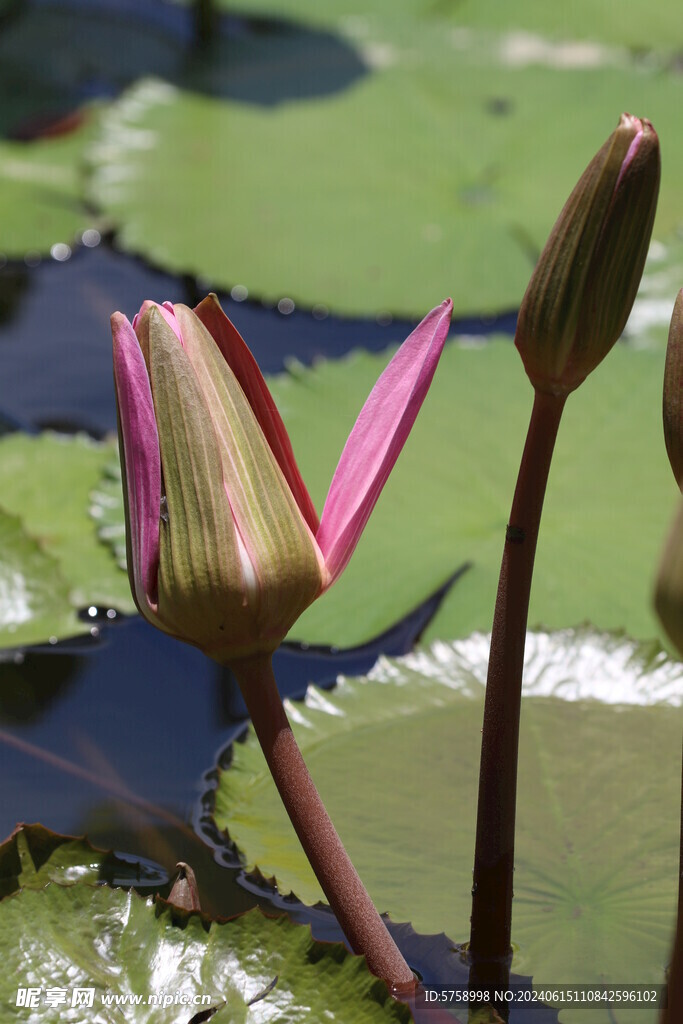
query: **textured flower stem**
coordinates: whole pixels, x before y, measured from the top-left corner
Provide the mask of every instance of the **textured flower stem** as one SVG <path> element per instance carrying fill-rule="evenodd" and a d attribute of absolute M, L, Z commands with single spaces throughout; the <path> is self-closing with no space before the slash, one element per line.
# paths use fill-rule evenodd
<path fill-rule="evenodd" d="M 506 534 L 493 622 L 483 722 L 473 888 L 470 947 L 473 971 L 479 978 L 486 974 L 485 964 L 503 966 L 503 971 L 509 971 L 512 902 L 517 768 L 522 676 L 529 598 L 540 519 L 552 454 L 566 396 L 555 396 L 540 391 L 536 393 Z"/>
<path fill-rule="evenodd" d="M 415 982 L 413 974 L 386 928 L 349 858 L 309 774 L 287 718 L 273 673 L 270 656 L 263 656 L 232 663 L 231 667 L 237 679 L 255 730 L 278 790 L 303 848 L 334 913 L 353 951 L 364 956 L 372 973 L 386 981 L 396 994 L 406 994 L 414 989 Z"/>

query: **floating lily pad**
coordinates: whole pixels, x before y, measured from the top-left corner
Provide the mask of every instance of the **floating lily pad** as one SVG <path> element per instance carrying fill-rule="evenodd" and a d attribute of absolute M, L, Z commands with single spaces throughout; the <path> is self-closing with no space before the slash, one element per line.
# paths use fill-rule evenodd
<path fill-rule="evenodd" d="M 465 562 L 473 563 L 445 599 L 426 636 L 459 636 L 490 629 L 507 518 L 533 398 L 517 352 L 509 341 L 494 340 L 485 345 L 450 344 L 444 352 L 430 394 L 347 569 L 332 589 L 306 611 L 293 628 L 290 639 L 348 647 L 367 641 L 400 620 Z M 589 619 L 602 629 L 623 628 L 640 639 L 664 634 L 650 607 L 653 575 L 678 496 L 665 453 L 661 423 L 662 351 L 635 351 L 619 345 L 567 403 L 551 473 L 538 548 L 529 622 L 560 629 Z M 321 362 L 309 370 L 294 365 L 289 373 L 270 379 L 271 389 L 287 426 L 302 473 L 320 512 L 335 466 L 358 411 L 388 358 L 356 352 L 340 362 Z M 108 467 L 107 479 L 98 483 L 100 522 L 122 558 L 122 499 Z"/>
<path fill-rule="evenodd" d="M 546 236 L 576 179 L 626 108 L 650 117 L 665 140 L 670 167 L 683 162 L 683 145 L 678 128 L 677 77 L 659 66 L 636 69 L 630 62 L 560 71 L 541 63 L 520 67 L 503 61 L 497 47 L 464 45 L 449 19 L 387 17 L 342 21 L 339 36 L 354 45 L 368 73 L 327 96 L 295 98 L 303 61 L 284 62 L 293 80 L 277 87 L 290 100 L 274 106 L 235 97 L 250 65 L 227 54 L 223 67 L 236 81 L 223 89 L 223 99 L 153 79 L 136 84 L 106 114 L 100 142 L 92 147 L 91 197 L 116 225 L 121 246 L 173 271 L 194 273 L 218 287 L 245 286 L 251 295 L 274 303 L 284 296 L 308 307 L 320 302 L 343 314 L 388 312 L 410 316 L 421 315 L 444 296 L 452 293 L 457 313 L 482 313 L 516 308 Z M 683 220 L 683 203 L 673 181 L 665 174 L 656 229 L 662 238 Z M 283 65 L 272 61 L 255 77 L 262 89 L 269 75 L 283 76 Z M 322 78 L 337 65 L 328 61 Z"/>
<path fill-rule="evenodd" d="M 351 645 L 379 632 L 434 589 L 451 570 L 468 560 L 474 564 L 449 593 L 426 636 L 459 636 L 490 629 L 506 525 L 533 397 L 517 352 L 509 341 L 495 340 L 484 346 L 447 345 L 426 403 L 348 568 L 335 586 L 306 612 L 292 630 L 295 639 Z M 538 547 L 529 622 L 557 629 L 589 620 L 602 629 L 623 628 L 640 639 L 663 634 L 651 610 L 652 579 L 678 498 L 664 449 L 661 422 L 662 352 L 632 351 L 620 345 L 568 401 L 551 470 Z M 346 360 L 272 380 L 272 391 L 288 428 L 299 464 L 317 507 L 321 509 L 336 461 L 355 417 L 386 360 L 357 352 Z"/>
<path fill-rule="evenodd" d="M 42 550 L 37 541 L 27 534 L 20 519 L 0 509 L 0 639 L 0 643 L 11 646 L 47 640 L 51 636 L 63 635 L 79 631 L 79 625 L 68 602 L 69 588 L 56 559 Z"/>
<path fill-rule="evenodd" d="M 0 140 L 0 252 L 4 257 L 13 259 L 48 254 L 55 245 L 71 245 L 75 237 L 98 222 L 86 207 L 83 196 L 84 150 L 94 135 L 95 110 L 85 110 L 81 125 L 63 136 L 29 143 Z M 55 250 L 59 259 L 60 250 Z"/>
<path fill-rule="evenodd" d="M 167 878 L 161 869 L 153 870 L 148 862 L 142 862 L 94 847 L 85 838 L 60 835 L 38 824 L 18 826 L 11 836 L 0 845 L 0 899 L 22 889 L 41 889 L 49 882 L 57 882 L 61 885 L 84 883 L 94 884 L 107 882 L 112 885 L 146 887 L 153 885 L 157 889 L 166 882 Z"/>
<path fill-rule="evenodd" d="M 501 7 L 496 0 L 378 0 L 360 13 L 356 0 L 332 0 L 324 5 L 313 0 L 239 0 L 239 14 L 268 14 L 337 26 L 349 30 L 392 18 L 441 20 L 459 25 L 489 30 L 498 35 L 511 30 L 544 33 L 553 39 L 600 40 L 631 47 L 639 51 L 650 48 L 670 49 L 679 26 L 679 11 L 675 0 L 663 0 L 654 11 L 647 0 L 631 0 L 627 16 L 609 0 L 576 0 L 569 6 L 550 5 L 541 0 L 521 0 L 512 7 Z M 234 12 L 235 7 L 231 0 L 216 0 L 216 8 Z M 188 6 L 193 0 L 174 0 Z"/>
<path fill-rule="evenodd" d="M 680 747 L 683 668 L 656 651 L 618 637 L 582 631 L 529 635 L 521 729 L 513 934 L 515 971 L 532 975 L 535 983 L 662 982 L 675 914 L 680 806 Z M 478 634 L 464 641 L 441 643 L 403 659 L 382 659 L 368 678 L 345 679 L 331 692 L 310 688 L 305 702 L 287 705 L 294 732 L 332 818 L 378 908 L 426 933 L 444 930 L 455 942 L 468 939 L 481 722 L 488 650 L 487 637 Z M 231 768 L 220 772 L 215 798 L 215 821 L 242 850 L 246 863 L 275 878 L 282 893 L 291 890 L 308 904 L 323 897 L 284 812 L 257 742 L 251 732 L 245 743 L 233 745 Z"/>
<path fill-rule="evenodd" d="M 87 627 L 77 621 L 69 609 L 78 609 L 90 604 L 112 606 L 124 611 L 132 610 L 133 604 L 126 575 L 120 571 L 107 547 L 98 542 L 94 524 L 89 515 L 90 496 L 105 466 L 111 462 L 115 450 L 111 444 L 99 444 L 83 436 L 68 437 L 47 433 L 36 437 L 13 433 L 0 440 L 0 490 L 3 506 L 11 516 L 19 516 L 27 539 L 22 546 L 8 545 L 0 559 L 9 567 L 31 565 L 30 559 L 42 561 L 58 579 L 49 607 L 51 617 L 59 604 L 61 609 L 53 623 L 40 606 L 28 603 L 22 624 L 22 637 L 30 634 L 33 642 L 84 631 Z M 9 624 L 0 631 L 0 644 L 14 647 L 19 641 L 19 630 L 10 630 Z M 21 600 L 21 587 L 18 581 L 10 588 L 7 600 L 9 608 Z M 48 594 L 54 581 L 47 571 L 41 593 Z"/>
<path fill-rule="evenodd" d="M 256 910 L 206 930 L 199 915 L 189 917 L 183 928 L 173 924 L 173 911 L 157 907 L 134 893 L 81 884 L 65 887 L 53 883 L 42 890 L 25 890 L 0 902 L 2 933 L 0 948 L 5 968 L 0 986 L 0 998 L 12 1020 L 27 1020 L 27 1007 L 17 1006 L 17 985 L 23 983 L 38 989 L 40 1021 L 83 1023 L 85 1013 L 106 1024 L 165 1024 L 170 1020 L 182 1024 L 205 1018 L 194 1016 L 214 1008 L 211 1020 L 217 1024 L 282 1020 L 297 1022 L 406 1022 L 411 1019 L 408 1009 L 390 999 L 385 985 L 370 974 L 362 958 L 352 956 L 339 944 L 315 943 L 307 927 L 295 925 L 286 917 L 271 919 Z M 140 1006 L 114 1002 L 117 996 L 140 996 Z M 178 1001 L 164 1004 L 164 995 L 174 999 L 178 992 Z M 159 1005 L 148 1005 L 148 997 L 159 998 Z"/>
<path fill-rule="evenodd" d="M 661 242 L 653 243 L 649 252 L 637 298 L 625 330 L 625 337 L 634 347 L 666 348 L 674 301 L 678 292 L 683 286 L 683 235 L 678 235 Z"/>
<path fill-rule="evenodd" d="M 84 229 L 102 226 L 84 201 L 84 148 L 91 139 L 98 113 L 91 101 L 114 96 L 144 74 L 156 73 L 175 78 L 186 64 L 189 33 L 170 14 L 164 17 L 164 5 L 149 5 L 145 12 L 130 4 L 126 14 L 119 4 L 51 4 L 6 3 L 1 8 L 14 8 L 0 35 L 0 135 L 5 137 L 0 145 L 0 254 L 13 259 L 49 254 L 55 245 L 71 245 Z M 64 249 L 56 251 L 61 259 Z"/>
<path fill-rule="evenodd" d="M 119 567 L 125 571 L 127 567 L 126 552 L 126 540 L 120 459 L 116 457 L 104 467 L 102 476 L 95 490 L 91 492 L 91 503 L 90 512 L 97 525 L 97 533 L 100 540 L 111 548 Z"/>
<path fill-rule="evenodd" d="M 546 4 L 541 0 L 520 0 L 513 8 L 501 7 L 493 0 L 439 0 L 435 6 L 440 14 L 449 15 L 456 24 L 485 29 L 496 33 L 527 31 L 548 36 L 551 40 L 580 41 L 593 40 L 627 47 L 638 53 L 657 48 L 668 51 L 675 47 L 676 6 L 674 0 L 666 0 L 653 9 L 647 0 L 634 0 L 628 7 L 628 17 L 608 0 L 578 0 L 565 8 Z"/>

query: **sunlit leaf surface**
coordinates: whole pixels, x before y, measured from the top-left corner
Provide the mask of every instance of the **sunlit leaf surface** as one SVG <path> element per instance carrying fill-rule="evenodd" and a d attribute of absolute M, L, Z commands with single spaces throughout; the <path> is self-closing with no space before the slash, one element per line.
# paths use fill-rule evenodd
<path fill-rule="evenodd" d="M 80 882 L 92 885 L 105 882 L 114 885 L 148 888 L 153 884 L 156 890 L 168 880 L 164 872 L 149 863 L 122 856 L 94 847 L 86 838 L 60 835 L 38 824 L 20 825 L 0 846 L 0 899 L 25 888 L 39 889 L 51 882 L 57 882 L 61 885 L 71 885 Z"/>
<path fill-rule="evenodd" d="M 51 253 L 57 261 L 67 259 L 74 244 L 84 231 L 97 226 L 99 219 L 86 207 L 83 188 L 85 145 L 92 139 L 97 115 L 93 109 L 87 110 L 76 116 L 81 122 L 63 135 L 28 143 L 0 139 L 0 252 L 4 258 L 33 260 Z"/>
<path fill-rule="evenodd" d="M 452 294 L 456 312 L 480 314 L 516 308 L 547 233 L 575 181 L 625 109 L 650 118 L 665 141 L 665 160 L 670 167 L 683 161 L 683 144 L 678 127 L 677 71 L 669 36 L 676 13 L 670 4 L 644 35 L 603 3 L 601 19 L 570 15 L 529 3 L 497 25 L 492 3 L 482 12 L 475 3 L 383 5 L 363 14 L 344 0 L 328 5 L 275 2 L 266 9 L 252 2 L 240 29 L 217 39 L 211 54 L 179 75 L 137 82 L 110 110 L 92 154 L 91 197 L 115 223 L 122 246 L 172 270 L 197 274 L 217 287 L 245 287 L 252 296 L 275 303 L 284 297 L 309 307 L 321 302 L 339 313 L 422 315 L 445 295 Z M 683 205 L 674 179 L 664 176 L 655 238 L 666 239 L 683 219 Z M 639 21 L 650 20 L 643 3 Z"/>
<path fill-rule="evenodd" d="M 68 600 L 69 588 L 56 559 L 43 551 L 35 539 L 28 535 L 20 519 L 0 510 L 0 636 L 6 646 L 45 641 L 51 636 L 63 635 L 80 630 Z"/>
<path fill-rule="evenodd" d="M 516 351 L 510 342 L 497 340 L 480 347 L 457 344 L 447 347 L 421 414 L 346 572 L 337 584 L 300 619 L 292 631 L 297 638 L 345 644 L 371 635 L 406 612 L 416 597 L 427 595 L 451 570 L 469 559 L 474 565 L 453 589 L 427 633 L 429 637 L 462 635 L 490 629 L 504 536 L 533 396 Z M 538 547 L 529 623 L 557 629 L 589 620 L 601 628 L 622 628 L 645 640 L 661 632 L 651 610 L 652 578 L 678 497 L 664 449 L 661 422 L 662 352 L 616 348 L 567 403 L 551 471 Z M 273 392 L 286 422 L 302 472 L 320 509 L 336 462 L 357 413 L 384 360 L 358 353 L 336 364 L 320 363 L 310 371 L 273 380 Z"/>
<path fill-rule="evenodd" d="M 529 634 L 521 728 L 513 926 L 514 970 L 533 975 L 535 985 L 606 982 L 662 982 L 676 910 L 683 669 L 652 646 L 641 646 L 616 636 L 585 631 Z M 405 659 L 382 660 L 368 678 L 345 679 L 331 692 L 310 689 L 305 703 L 288 704 L 290 719 L 316 784 L 355 864 L 380 909 L 426 933 L 445 931 L 455 942 L 468 939 L 481 721 L 488 649 L 487 638 L 478 634 L 453 644 L 438 643 Z M 215 823 L 228 831 L 247 861 L 310 904 L 323 897 L 288 821 L 253 734 L 233 747 L 232 766 L 221 772 L 215 798 Z M 562 1017 L 567 1022 L 585 1020 L 582 1012 Z M 633 1011 L 638 1022 L 654 1018 Z"/>
<path fill-rule="evenodd" d="M 101 541 L 110 546 L 120 568 L 126 570 L 126 544 L 120 460 L 116 456 L 104 468 L 103 474 L 95 490 L 91 492 L 91 514 L 97 525 L 97 534 Z"/>
<path fill-rule="evenodd" d="M 199 916 L 191 916 L 181 928 L 174 924 L 170 910 L 159 910 L 135 893 L 81 884 L 64 887 L 53 883 L 41 890 L 26 889 L 0 902 L 1 948 L 5 968 L 0 985 L 6 1020 L 27 1021 L 27 1011 L 48 1024 L 96 1019 L 106 1024 L 166 1024 L 171 1021 L 187 1024 L 196 1013 L 218 1007 L 210 1019 L 217 1024 L 260 1024 L 271 1021 L 350 1023 L 406 1022 L 411 1019 L 408 1010 L 389 998 L 386 987 L 369 973 L 363 959 L 348 954 L 342 945 L 314 943 L 309 928 L 294 924 L 286 917 L 268 919 L 257 910 L 206 930 Z M 38 1010 L 17 1006 L 17 985 L 23 981 L 41 990 Z M 83 1010 L 87 1003 L 71 1006 L 76 990 L 93 989 L 93 1009 Z M 140 1005 L 114 1002 L 117 996 L 139 995 Z M 58 1000 L 51 1005 L 45 1001 L 50 989 Z M 66 992 L 66 1001 L 59 1003 L 59 992 Z M 209 995 L 208 1005 L 198 1000 Z"/>
<path fill-rule="evenodd" d="M 678 10 L 675 0 L 662 0 L 654 9 L 648 0 L 630 0 L 627 15 L 609 0 L 575 0 L 568 6 L 549 5 L 542 0 L 520 0 L 512 6 L 501 6 L 497 0 L 375 0 L 370 11 L 365 10 L 361 16 L 356 0 L 337 0 L 324 4 L 308 0 L 241 0 L 239 11 L 260 15 L 265 11 L 273 15 L 342 26 L 352 19 L 351 24 L 371 23 L 374 18 L 386 20 L 392 17 L 412 17 L 436 20 L 443 19 L 442 23 L 499 34 L 506 33 L 537 32 L 548 36 L 548 42 L 593 40 L 612 43 L 643 53 L 656 49 L 666 53 L 675 47 L 674 39 L 678 24 Z M 231 11 L 231 0 L 218 0 L 218 6 Z M 192 0 L 175 0 L 188 5 Z"/>
<path fill-rule="evenodd" d="M 83 436 L 68 437 L 49 433 L 34 437 L 16 433 L 0 439 L 0 503 L 7 514 L 2 521 L 16 536 L 13 542 L 2 546 L 0 553 L 0 579 L 4 579 L 0 633 L 0 644 L 11 647 L 21 643 L 46 641 L 52 635 L 59 637 L 85 631 L 88 627 L 76 620 L 75 611 L 91 604 L 128 610 L 133 608 L 127 577 L 118 567 L 108 548 L 98 541 L 95 524 L 90 515 L 90 492 L 94 489 L 105 466 L 111 462 L 114 452 L 111 444 L 99 444 Z"/>

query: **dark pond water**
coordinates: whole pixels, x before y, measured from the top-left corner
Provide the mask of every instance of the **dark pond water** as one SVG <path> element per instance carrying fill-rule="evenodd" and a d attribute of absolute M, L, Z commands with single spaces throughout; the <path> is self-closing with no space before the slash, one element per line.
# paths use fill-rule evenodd
<path fill-rule="evenodd" d="M 64 263 L 49 258 L 36 267 L 14 264 L 0 268 L 0 412 L 29 427 L 58 426 L 70 430 L 84 428 L 97 435 L 117 430 L 112 380 L 110 314 L 119 309 L 131 319 L 145 298 L 197 304 L 210 288 L 201 290 L 193 279 L 181 280 L 151 268 L 105 244 L 92 245 L 95 235 L 88 237 L 92 247 L 81 246 Z M 264 373 L 282 372 L 290 358 L 308 364 L 320 358 L 338 358 L 357 347 L 378 352 L 402 341 L 415 326 L 415 322 L 392 321 L 388 316 L 373 320 L 340 319 L 329 315 L 323 307 L 289 313 L 219 293 L 220 302 L 249 345 Z M 494 318 L 460 320 L 452 326 L 452 334 L 485 335 L 493 331 L 514 332 L 515 313 Z M 289 311 L 290 305 L 280 302 L 282 308 Z"/>

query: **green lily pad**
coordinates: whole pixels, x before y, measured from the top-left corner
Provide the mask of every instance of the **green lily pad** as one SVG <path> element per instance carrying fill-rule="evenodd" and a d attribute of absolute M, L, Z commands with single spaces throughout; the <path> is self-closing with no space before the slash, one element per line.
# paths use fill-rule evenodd
<path fill-rule="evenodd" d="M 97 525 L 97 535 L 102 542 L 111 548 L 119 568 L 127 571 L 125 521 L 123 504 L 122 483 L 120 460 L 118 456 L 104 466 L 103 472 L 95 490 L 91 491 L 91 503 L 90 512 Z"/>
<path fill-rule="evenodd" d="M 445 350 L 429 396 L 347 570 L 331 590 L 305 612 L 293 629 L 295 639 L 350 646 L 376 635 L 434 590 L 454 568 L 469 560 L 474 564 L 449 594 L 425 636 L 459 636 L 490 629 L 506 525 L 532 403 L 532 393 L 517 353 L 510 341 L 494 340 L 485 345 L 450 344 Z M 552 465 L 538 547 L 529 622 L 556 630 L 588 620 L 603 629 L 623 629 L 639 639 L 664 635 L 650 607 L 653 576 L 676 504 L 677 491 L 667 462 L 661 424 L 662 352 L 634 351 L 619 345 L 568 401 Z M 300 467 L 317 507 L 321 510 L 336 461 L 363 401 L 387 359 L 356 352 L 341 363 L 318 363 L 313 369 L 271 380 L 273 394 L 289 431 Z"/>
<path fill-rule="evenodd" d="M 206 930 L 199 915 L 190 916 L 182 928 L 174 924 L 173 910 L 159 908 L 135 893 L 80 884 L 64 887 L 52 883 L 42 890 L 25 890 L 0 902 L 2 933 L 0 949 L 5 967 L 0 993 L 9 1020 L 27 1021 L 27 1007 L 17 1006 L 17 985 L 36 987 L 40 1021 L 83 1023 L 85 1013 L 106 1024 L 190 1024 L 200 1012 L 218 1008 L 210 1019 L 217 1024 L 279 1020 L 317 1023 L 322 1020 L 368 1024 L 382 1021 L 409 1022 L 409 1009 L 392 1001 L 385 986 L 369 973 L 362 958 L 352 956 L 340 945 L 314 942 L 309 928 L 293 924 L 287 917 L 267 918 L 258 909 Z M 114 1001 L 117 997 L 140 996 L 140 1005 Z M 159 1005 L 147 1005 L 150 996 L 159 1000 Z M 164 995 L 175 1001 L 164 1003 Z"/>
<path fill-rule="evenodd" d="M 48 433 L 36 437 L 15 433 L 0 439 L 0 491 L 4 508 L 10 516 L 19 516 L 26 540 L 6 545 L 0 559 L 12 579 L 12 566 L 35 577 L 47 567 L 42 585 L 38 591 L 39 580 L 33 584 L 37 595 L 43 594 L 42 602 L 28 604 L 20 630 L 0 623 L 0 645 L 15 646 L 21 642 L 45 640 L 52 635 L 60 637 L 86 631 L 88 627 L 76 619 L 73 611 L 91 604 L 115 607 L 123 611 L 134 610 L 127 577 L 121 572 L 107 547 L 98 541 L 94 524 L 89 514 L 90 494 L 115 451 L 112 445 L 97 443 L 84 436 L 69 437 Z M 15 583 L 9 584 L 8 607 L 21 600 L 20 575 Z M 36 567 L 31 571 L 31 559 Z"/>
<path fill-rule="evenodd" d="M 630 62 L 562 70 L 540 63 L 520 67 L 502 60 L 498 46 L 465 47 L 450 19 L 377 17 L 342 20 L 339 41 L 354 47 L 367 73 L 326 95 L 306 95 L 298 81 L 308 61 L 287 57 L 292 36 L 282 35 L 282 60 L 261 63 L 253 40 L 222 40 L 221 85 L 201 92 L 152 78 L 133 86 L 105 115 L 100 142 L 93 144 L 90 196 L 117 228 L 121 246 L 171 270 L 196 274 L 217 287 L 245 286 L 251 295 L 275 303 L 285 295 L 308 307 L 320 302 L 343 314 L 388 312 L 409 316 L 421 315 L 446 295 L 453 294 L 456 313 L 482 313 L 516 308 L 549 230 L 577 177 L 627 108 L 650 117 L 666 142 L 666 158 L 671 167 L 683 163 L 676 76 L 658 65 L 637 69 Z M 665 238 L 683 219 L 683 202 L 672 178 L 664 176 L 656 233 Z M 262 102 L 270 75 L 278 79 L 270 94 L 284 93 L 289 102 Z M 322 83 L 336 68 L 329 60 L 319 74 Z M 183 212 L 169 218 L 168 208 Z"/>
<path fill-rule="evenodd" d="M 0 508 L 0 643 L 11 646 L 45 641 L 52 636 L 66 635 L 79 631 L 81 627 L 68 603 L 69 589 L 57 560 L 41 548 L 34 538 L 28 535 L 20 519 Z"/>
<path fill-rule="evenodd" d="M 84 230 L 96 226 L 99 222 L 86 207 L 83 196 L 83 164 L 85 148 L 94 136 L 96 117 L 93 109 L 83 111 L 83 122 L 78 128 L 62 136 L 29 143 L 0 140 L 0 253 L 7 258 L 17 259 L 29 255 L 46 255 L 57 245 L 71 245 Z M 61 258 L 59 249 L 55 249 L 56 258 Z"/>
<path fill-rule="evenodd" d="M 148 866 L 132 859 L 124 859 L 111 851 L 101 850 L 91 845 L 86 838 L 60 835 L 38 824 L 18 826 L 9 838 L 0 845 L 0 899 L 22 889 L 41 889 L 49 882 L 58 882 L 61 886 L 82 883 L 94 884 L 106 882 L 110 884 L 148 887 L 152 884 L 157 888 L 165 881 L 159 871 L 151 872 Z"/>
<path fill-rule="evenodd" d="M 675 914 L 680 806 L 680 747 L 683 668 L 656 649 L 613 636 L 583 630 L 528 635 L 521 733 L 513 933 L 515 971 L 533 976 L 535 985 L 604 982 L 662 982 Z M 288 703 L 289 717 L 305 758 L 331 816 L 378 908 L 426 933 L 445 931 L 455 942 L 468 939 L 481 724 L 488 649 L 487 637 L 477 634 L 463 641 L 440 643 L 402 659 L 382 659 L 368 678 L 344 679 L 330 692 L 309 688 L 305 703 Z M 220 772 L 215 797 L 215 821 L 243 853 L 246 863 L 275 878 L 282 893 L 291 890 L 307 904 L 323 897 L 285 813 L 252 732 L 245 742 L 233 745 L 231 767 Z M 563 1017 L 566 1023 L 585 1020 L 581 1013 Z"/>
<path fill-rule="evenodd" d="M 637 297 L 625 331 L 625 338 L 633 345 L 640 348 L 647 347 L 666 349 L 669 329 L 675 297 L 683 285 L 683 236 L 677 234 L 663 242 L 655 242 L 651 245 Z"/>
<path fill-rule="evenodd" d="M 490 629 L 505 529 L 533 396 L 511 341 L 495 339 L 485 345 L 449 344 L 444 351 L 430 394 L 346 571 L 333 588 L 306 611 L 292 629 L 292 640 L 352 647 L 380 634 L 435 590 L 454 569 L 470 560 L 472 566 L 446 598 L 426 634 L 428 639 L 442 635 L 459 636 Z M 662 351 L 638 351 L 619 345 L 567 403 L 550 477 L 531 596 L 530 623 L 556 629 L 590 620 L 602 629 L 624 629 L 641 639 L 664 634 L 650 607 L 653 575 L 676 503 L 677 492 L 666 457 L 661 424 Z M 319 512 L 322 508 L 333 471 L 358 411 L 388 358 L 357 352 L 339 362 L 319 362 L 309 370 L 296 365 L 268 382 L 290 434 L 299 465 Z M 98 522 L 123 560 L 123 509 L 114 471 L 109 464 L 97 487 Z"/>
<path fill-rule="evenodd" d="M 607 0 L 577 0 L 565 9 L 552 5 L 544 4 L 542 0 L 521 0 L 512 8 L 500 8 L 494 0 L 463 0 L 439 0 L 437 7 L 440 13 L 450 16 L 457 24 L 490 30 L 497 34 L 511 30 L 517 32 L 521 30 L 546 35 L 555 40 L 594 40 L 627 47 L 638 53 L 655 48 L 667 51 L 674 49 L 673 37 L 676 15 L 675 2 L 666 0 L 654 10 L 646 0 L 632 0 L 626 17 Z"/>
<path fill-rule="evenodd" d="M 85 203 L 83 177 L 85 169 L 84 150 L 93 137 L 99 107 L 84 102 L 90 95 L 115 95 L 144 74 L 157 73 L 174 79 L 187 62 L 186 44 L 162 25 L 149 18 L 126 17 L 104 5 L 80 5 L 77 15 L 70 4 L 37 5 L 6 0 L 0 9 L 15 7 L 0 36 L 0 134 L 12 140 L 39 139 L 35 141 L 0 141 L 0 254 L 13 259 L 48 254 L 55 245 L 70 245 L 87 229 L 104 227 Z M 56 249 L 56 259 L 65 258 L 66 250 Z"/>
<path fill-rule="evenodd" d="M 552 39 L 569 40 L 597 40 L 625 46 L 640 51 L 652 48 L 668 50 L 673 48 L 679 24 L 679 13 L 675 0 L 662 0 L 655 9 L 645 0 L 631 0 L 627 15 L 608 0 L 577 0 L 567 7 L 547 4 L 542 0 L 520 0 L 512 7 L 502 7 L 496 0 L 378 0 L 361 14 L 356 0 L 337 0 L 324 4 L 311 0 L 240 0 L 239 8 L 241 12 L 257 15 L 265 13 L 359 30 L 378 21 L 396 17 L 440 20 L 468 28 L 486 30 L 499 35 L 507 31 L 543 33 Z M 217 7 L 232 10 L 234 6 L 230 0 L 217 0 Z"/>

